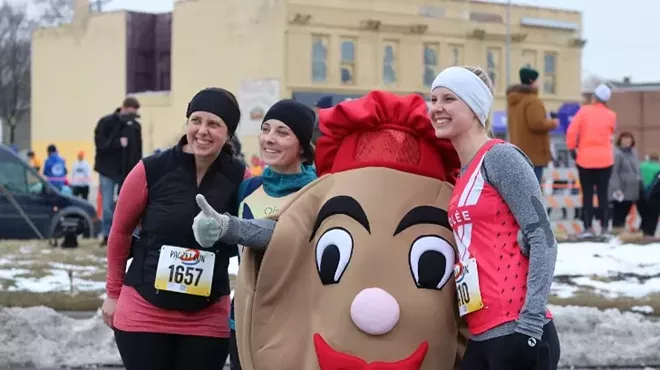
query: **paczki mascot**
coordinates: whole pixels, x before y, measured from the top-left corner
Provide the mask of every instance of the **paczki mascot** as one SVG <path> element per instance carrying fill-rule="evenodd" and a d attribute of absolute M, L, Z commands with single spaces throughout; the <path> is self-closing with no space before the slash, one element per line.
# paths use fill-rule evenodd
<path fill-rule="evenodd" d="M 316 165 L 320 178 L 299 191 L 275 218 L 277 222 L 265 250 L 245 247 L 235 292 L 235 308 L 238 344 L 242 368 L 248 370 L 337 370 L 341 369 L 404 370 L 454 370 L 467 340 L 459 329 L 453 268 L 456 250 L 446 211 L 460 162 L 450 142 L 436 138 L 427 116 L 427 105 L 421 97 L 413 95 L 403 97 L 376 90 L 362 98 L 346 102 L 320 112 L 320 128 L 322 135 L 318 141 Z"/>

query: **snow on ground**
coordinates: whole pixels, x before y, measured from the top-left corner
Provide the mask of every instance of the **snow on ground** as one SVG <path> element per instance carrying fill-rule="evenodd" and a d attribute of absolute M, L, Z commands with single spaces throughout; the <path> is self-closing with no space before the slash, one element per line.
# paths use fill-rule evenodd
<path fill-rule="evenodd" d="M 88 319 L 76 320 L 44 307 L 22 308 L 0 308 L 0 344 L 0 368 L 15 366 L 31 366 L 39 368 L 74 367 L 97 365 L 120 365 L 121 361 L 114 342 L 112 331 L 104 325 L 99 315 Z M 561 341 L 561 365 L 566 366 L 588 366 L 637 365 L 641 363 L 652 365 L 660 365 L 660 322 L 645 317 L 636 313 L 622 313 L 617 310 L 600 311 L 594 308 L 551 306 Z"/>
<path fill-rule="evenodd" d="M 660 243 L 644 245 L 623 244 L 616 240 L 606 243 L 585 242 L 579 243 L 559 243 L 558 255 L 555 274 L 557 281 L 553 284 L 552 293 L 561 298 L 569 298 L 582 288 L 587 288 L 607 298 L 625 297 L 638 298 L 644 297 L 654 293 L 660 293 Z"/>

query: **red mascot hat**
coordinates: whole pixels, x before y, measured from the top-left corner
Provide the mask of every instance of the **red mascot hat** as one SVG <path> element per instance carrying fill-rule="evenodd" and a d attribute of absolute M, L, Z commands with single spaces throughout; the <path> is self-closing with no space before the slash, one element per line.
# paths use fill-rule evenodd
<path fill-rule="evenodd" d="M 316 168 L 319 176 L 329 173 L 333 173 L 366 167 L 383 167 L 434 178 L 454 184 L 460 168 L 460 162 L 457 154 L 449 140 L 436 138 L 428 115 L 426 101 L 418 95 L 399 96 L 385 91 L 373 91 L 359 99 L 343 102 L 332 108 L 319 110 L 319 123 L 321 135 L 316 144 Z"/>

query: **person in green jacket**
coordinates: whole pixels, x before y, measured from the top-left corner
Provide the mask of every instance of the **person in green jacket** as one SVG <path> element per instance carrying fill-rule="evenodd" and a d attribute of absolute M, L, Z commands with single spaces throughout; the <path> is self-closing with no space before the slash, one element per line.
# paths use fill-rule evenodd
<path fill-rule="evenodd" d="M 647 159 L 640 164 L 640 172 L 644 189 L 647 190 L 657 176 L 660 172 L 660 156 L 654 152 L 649 154 Z"/>

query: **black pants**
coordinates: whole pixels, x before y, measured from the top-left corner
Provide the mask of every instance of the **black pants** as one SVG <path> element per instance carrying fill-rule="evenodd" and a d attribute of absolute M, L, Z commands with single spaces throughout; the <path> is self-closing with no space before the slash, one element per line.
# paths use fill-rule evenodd
<path fill-rule="evenodd" d="M 612 167 L 596 169 L 591 169 L 583 168 L 578 166 L 578 172 L 583 194 L 583 211 L 582 209 L 583 222 L 585 231 L 589 231 L 592 227 L 594 212 L 593 202 L 594 188 L 595 186 L 598 198 L 600 218 L 602 222 L 602 228 L 604 232 L 608 229 L 607 221 L 609 218 L 609 197 L 608 190 Z"/>
<path fill-rule="evenodd" d="M 89 192 L 89 186 L 72 186 L 72 193 L 74 196 L 78 196 L 85 200 L 88 200 Z"/>
<path fill-rule="evenodd" d="M 612 208 L 613 212 L 612 219 L 612 227 L 616 228 L 624 227 L 626 219 L 628 215 L 633 204 L 633 201 L 624 201 L 619 202 L 617 201 L 612 202 Z"/>
<path fill-rule="evenodd" d="M 656 232 L 657 225 L 660 217 L 660 197 L 656 196 L 650 199 L 646 199 L 643 195 L 637 205 L 641 218 L 641 223 L 640 228 L 644 235 L 649 236 L 654 236 Z"/>
<path fill-rule="evenodd" d="M 541 342 L 536 345 L 539 350 L 538 361 L 533 368 L 521 367 L 511 361 L 511 351 L 504 347 L 508 344 L 505 337 L 500 337 L 482 341 L 477 341 L 469 340 L 465 353 L 460 365 L 460 370 L 557 370 L 560 356 L 560 345 L 558 335 L 553 322 L 552 321 L 545 325 Z"/>
<path fill-rule="evenodd" d="M 224 367 L 228 353 L 229 339 L 156 333 L 126 332 L 114 329 L 115 338 L 124 366 L 126 370 L 219 370 Z"/>

